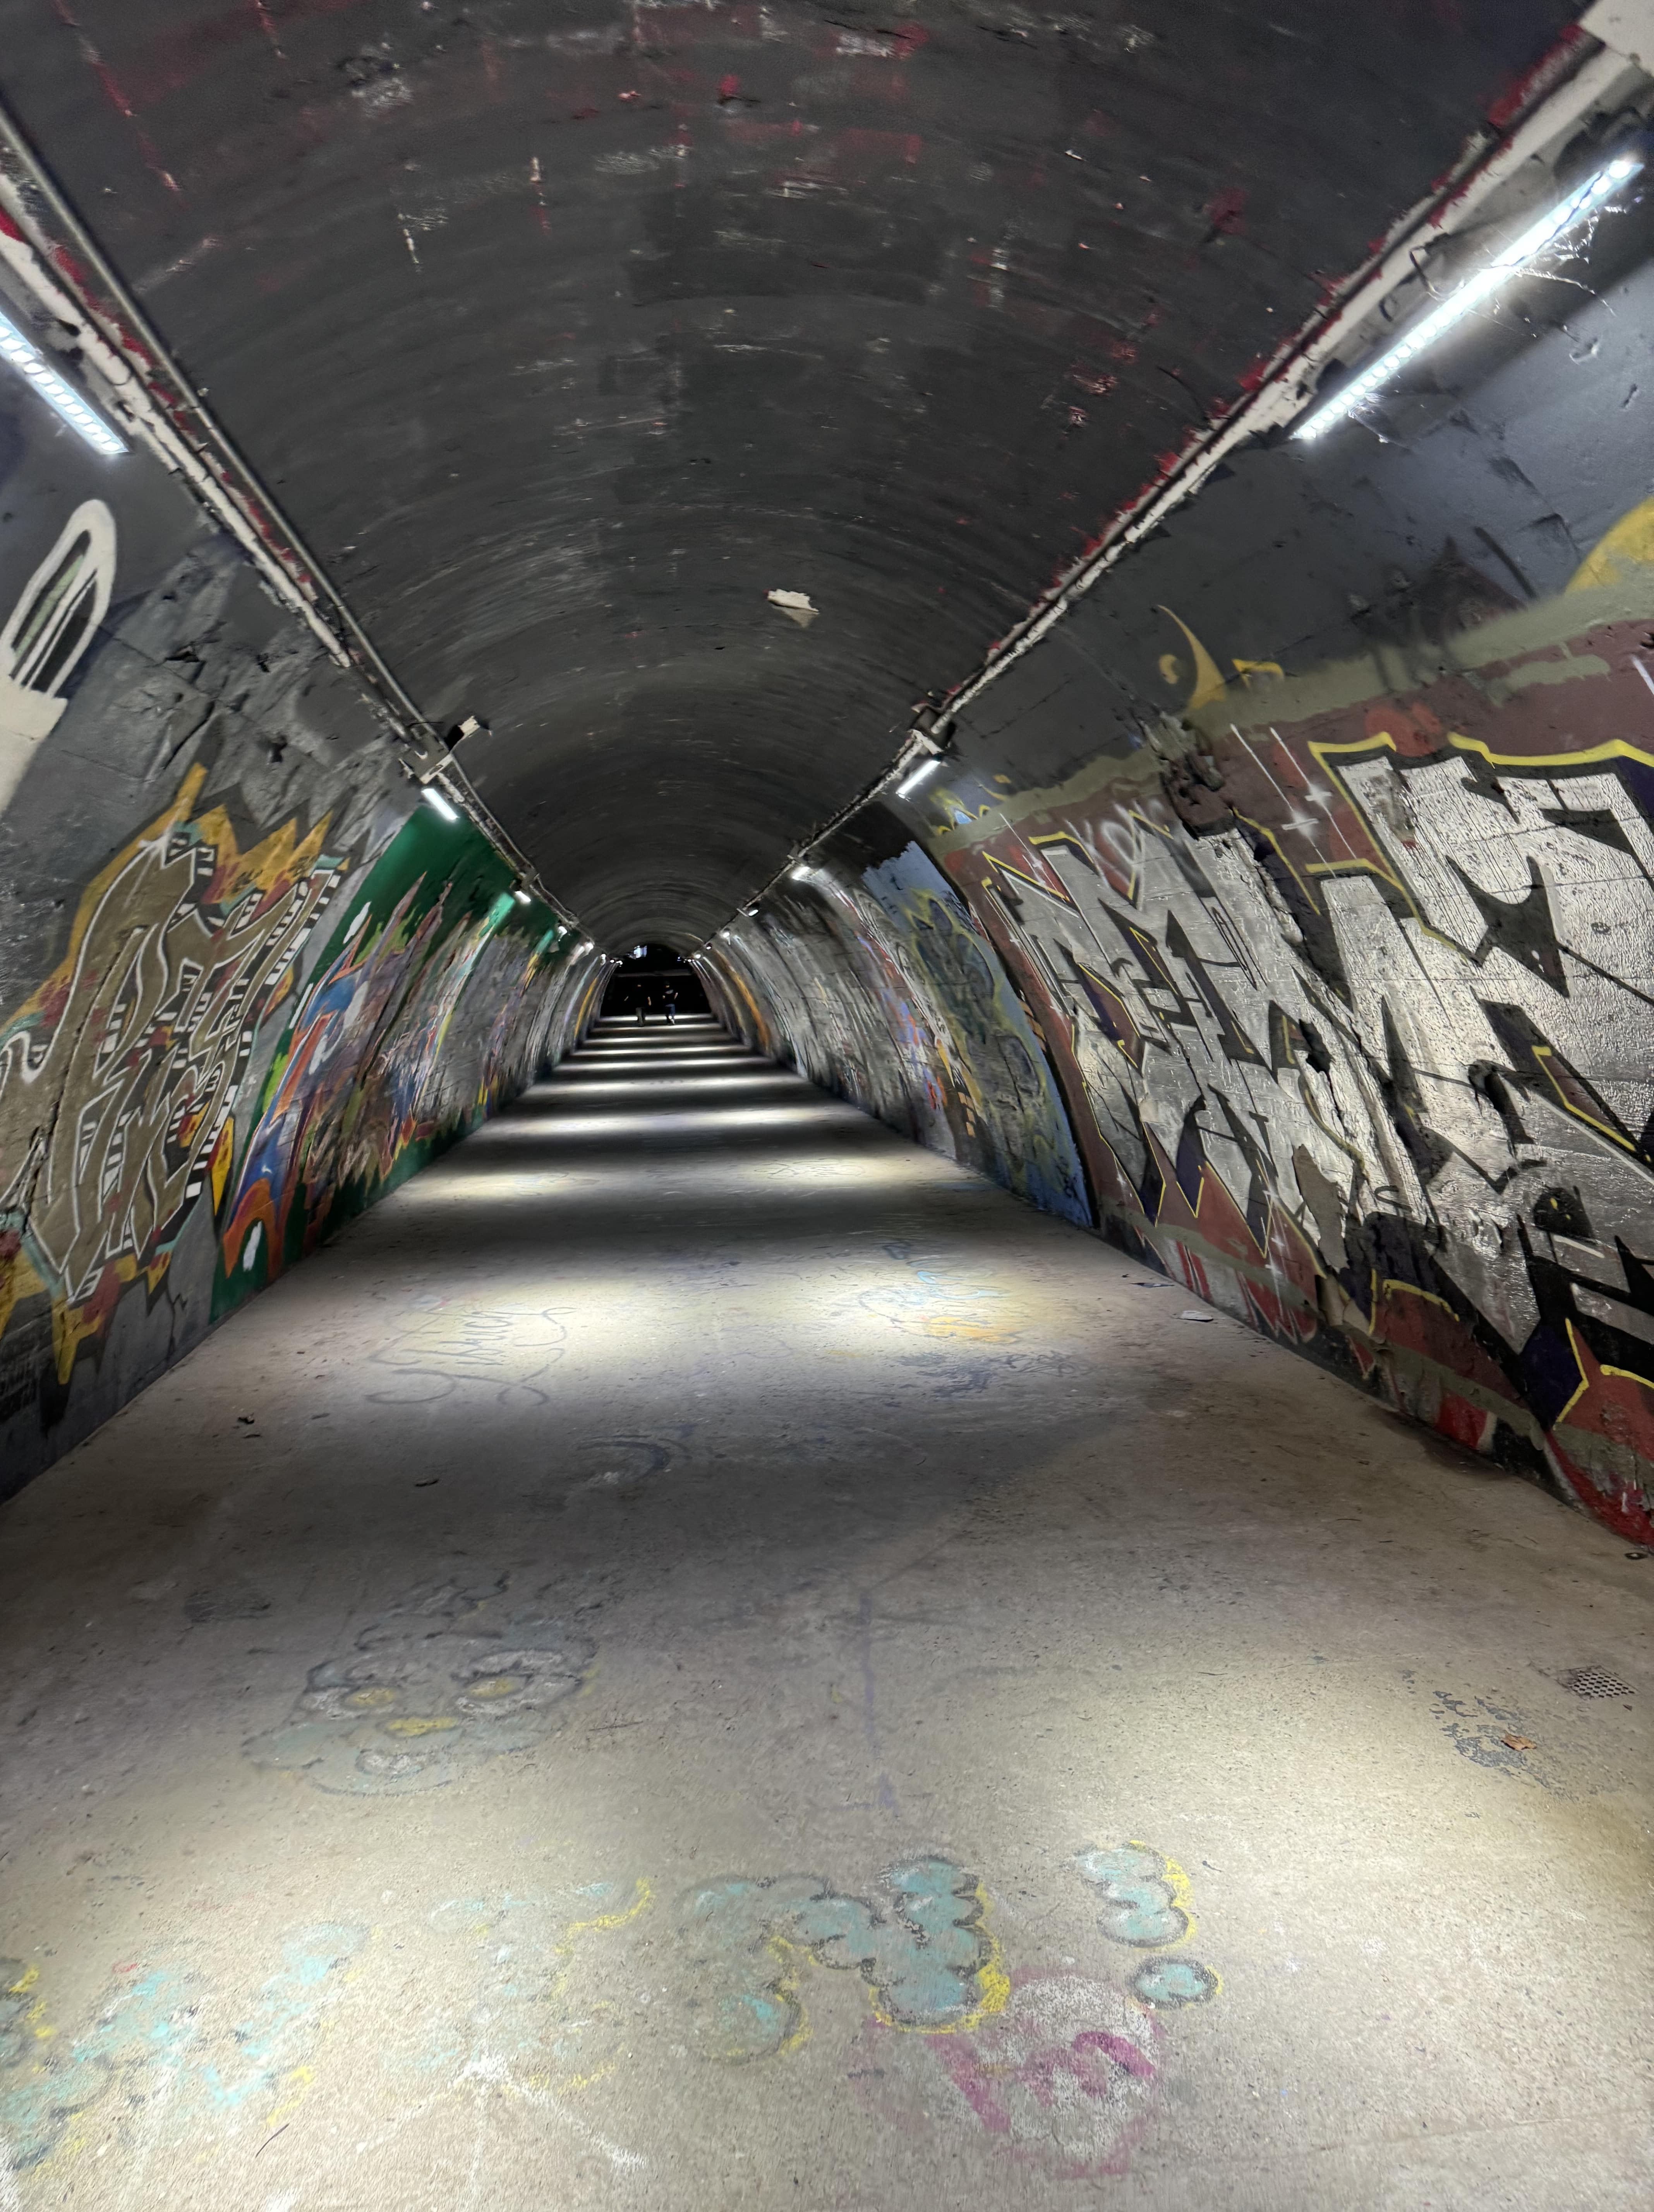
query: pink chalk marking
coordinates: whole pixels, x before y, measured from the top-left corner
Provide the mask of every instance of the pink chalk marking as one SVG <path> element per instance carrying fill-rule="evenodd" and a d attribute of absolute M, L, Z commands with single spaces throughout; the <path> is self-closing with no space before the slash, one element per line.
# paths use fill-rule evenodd
<path fill-rule="evenodd" d="M 1094 2049 L 1100 2050 L 1136 2078 L 1148 2080 L 1154 2079 L 1155 2069 L 1152 2063 L 1138 2046 L 1128 2039 L 1101 2031 L 1085 2031 L 1075 2039 L 1074 2047 L 1076 2051 Z"/>

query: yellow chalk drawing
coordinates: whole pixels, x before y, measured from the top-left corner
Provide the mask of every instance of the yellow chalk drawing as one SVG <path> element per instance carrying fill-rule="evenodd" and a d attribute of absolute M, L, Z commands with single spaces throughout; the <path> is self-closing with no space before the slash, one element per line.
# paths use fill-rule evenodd
<path fill-rule="evenodd" d="M 1162 1879 L 1171 1889 L 1171 1905 L 1181 1915 L 1184 1923 L 1183 1933 L 1174 1940 L 1178 1945 L 1189 1941 L 1197 1931 L 1197 1923 L 1193 1910 L 1190 1877 L 1180 1863 L 1161 1853 Z M 1152 1847 L 1138 1839 L 1128 1839 L 1133 1850 L 1152 1851 Z"/>
<path fill-rule="evenodd" d="M 614 1930 L 634 1921 L 649 1910 L 654 1900 L 654 1887 L 647 1877 L 638 1877 L 634 1883 L 634 1895 L 633 1903 L 622 1911 L 570 1923 L 564 1931 L 565 1942 L 571 1943 L 573 1939 L 584 1933 Z"/>

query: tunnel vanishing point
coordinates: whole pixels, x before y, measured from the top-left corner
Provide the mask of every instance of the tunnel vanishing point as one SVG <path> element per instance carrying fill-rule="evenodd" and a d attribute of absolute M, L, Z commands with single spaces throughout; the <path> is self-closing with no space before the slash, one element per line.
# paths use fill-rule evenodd
<path fill-rule="evenodd" d="M 1654 1964 L 1648 1747 L 1654 1498 L 1654 0 L 1093 0 L 1063 11 L 1007 0 L 29 0 L 0 3 L 0 2212 L 1643 2212 L 1654 2200 Z"/>

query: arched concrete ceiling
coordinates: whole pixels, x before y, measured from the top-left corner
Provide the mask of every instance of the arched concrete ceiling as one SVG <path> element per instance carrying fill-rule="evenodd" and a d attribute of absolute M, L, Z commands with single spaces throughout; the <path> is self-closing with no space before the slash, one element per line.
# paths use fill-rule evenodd
<path fill-rule="evenodd" d="M 653 5 L 563 0 L 0 0 L 0 76 L 39 146 L 221 418 L 318 551 L 386 658 L 433 720 L 475 711 L 492 726 L 465 762 L 483 795 L 560 893 L 606 942 L 700 937 L 887 757 L 913 699 L 955 680 L 1184 436 L 1450 162 L 1466 135 L 1576 11 L 1559 0 L 1104 0 L 1046 9 L 1008 0 L 906 0 L 912 16 L 861 0 Z M 772 588 L 807 593 L 820 617 L 803 628 L 766 599 Z"/>

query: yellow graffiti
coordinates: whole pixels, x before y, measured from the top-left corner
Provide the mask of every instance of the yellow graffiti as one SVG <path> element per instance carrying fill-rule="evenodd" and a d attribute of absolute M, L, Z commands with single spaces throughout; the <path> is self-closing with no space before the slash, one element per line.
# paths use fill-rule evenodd
<path fill-rule="evenodd" d="M 1654 498 L 1646 499 L 1633 508 L 1610 528 L 1578 568 L 1565 588 L 1567 593 L 1635 581 L 1639 573 L 1654 565 Z"/>
<path fill-rule="evenodd" d="M 1194 683 L 1184 705 L 1184 712 L 1193 712 L 1223 697 L 1227 688 L 1226 681 L 1212 656 L 1184 621 L 1171 608 L 1162 605 L 1157 609 L 1174 623 L 1187 641 L 1193 659 Z"/>
<path fill-rule="evenodd" d="M 614 1930 L 633 1922 L 649 1909 L 654 1901 L 653 1883 L 647 1877 L 638 1877 L 634 1883 L 633 1902 L 623 1911 L 570 1923 L 564 1932 L 566 1941 L 588 1932 Z"/>
<path fill-rule="evenodd" d="M 1191 1881 L 1186 1872 L 1178 1863 L 1139 1839 L 1128 1838 L 1129 1848 L 1150 1853 L 1160 1859 L 1164 1871 L 1161 1878 L 1172 1891 L 1170 1904 L 1181 1916 L 1184 1923 L 1183 1931 L 1168 1944 L 1154 1946 L 1156 1949 L 1170 1949 L 1189 1942 L 1196 1933 L 1197 1923 L 1192 1906 Z"/>
<path fill-rule="evenodd" d="M 37 2041 L 47 2041 L 56 2035 L 58 2028 L 47 2020 L 44 1997 L 38 1997 L 22 2015 L 21 2023 Z M 23 1997 L 39 1986 L 39 1971 L 38 1966 L 29 1965 L 15 1981 L 7 1985 L 4 1994 L 9 1996 Z"/>

